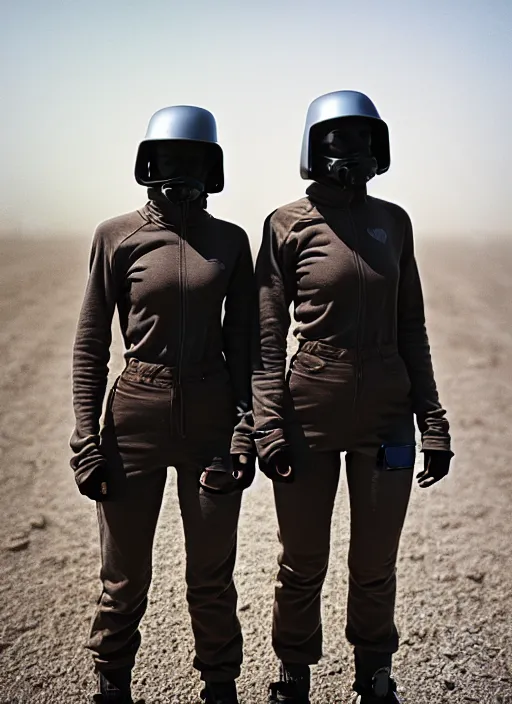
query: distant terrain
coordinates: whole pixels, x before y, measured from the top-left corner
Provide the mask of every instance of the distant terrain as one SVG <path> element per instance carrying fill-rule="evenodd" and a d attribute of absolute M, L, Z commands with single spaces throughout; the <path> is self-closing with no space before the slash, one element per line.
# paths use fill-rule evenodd
<path fill-rule="evenodd" d="M 402 643 L 394 671 L 407 704 L 458 703 L 512 704 L 512 244 L 480 240 L 422 240 L 417 249 L 426 296 L 428 323 L 441 397 L 451 419 L 456 457 L 450 477 L 427 492 L 415 487 L 401 545 L 397 617 Z M 94 605 L 100 589 L 97 532 L 94 505 L 77 493 L 69 466 L 68 440 L 73 426 L 70 384 L 71 348 L 87 270 L 88 240 L 13 240 L 3 238 L 0 247 L 0 704 L 76 704 L 88 702 L 94 683 L 89 655 L 83 647 Z M 145 697 L 148 704 L 196 702 L 200 682 L 191 665 L 193 647 L 185 600 L 183 539 L 173 470 L 169 470 L 167 493 L 157 535 L 154 579 L 149 609 L 143 624 L 143 642 L 134 678 L 135 695 Z M 270 482 L 260 475 L 244 499 L 237 566 L 240 612 L 246 646 L 240 696 L 242 704 L 265 703 L 267 681 L 278 672 L 270 643 L 271 605 L 278 547 Z M 346 561 L 348 528 L 346 488 L 342 481 L 336 506 L 331 561 L 324 593 L 325 658 L 313 671 L 313 704 L 346 702 L 353 677 L 350 648 L 343 638 L 347 579 Z M 112 376 L 123 366 L 119 334 L 113 349 Z"/>

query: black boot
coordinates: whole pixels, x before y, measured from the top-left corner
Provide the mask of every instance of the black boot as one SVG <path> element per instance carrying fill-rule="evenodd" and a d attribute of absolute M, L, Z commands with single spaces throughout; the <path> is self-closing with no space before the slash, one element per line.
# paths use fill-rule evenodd
<path fill-rule="evenodd" d="M 353 688 L 356 694 L 353 700 L 354 704 L 402 704 L 396 692 L 396 682 L 390 677 L 392 654 L 363 650 L 355 648 L 355 657 L 356 676 Z"/>
<path fill-rule="evenodd" d="M 235 681 L 221 682 L 206 682 L 205 686 L 200 695 L 205 704 L 238 704 L 237 690 Z"/>
<path fill-rule="evenodd" d="M 280 680 L 270 685 L 269 692 L 268 704 L 309 704 L 310 678 L 310 668 L 306 665 L 289 664 L 281 663 L 280 670 Z"/>
<path fill-rule="evenodd" d="M 93 701 L 98 704 L 134 704 L 131 694 L 131 668 L 123 668 L 115 670 L 108 670 L 104 672 L 99 672 L 99 694 L 94 695 Z M 141 699 L 137 704 L 144 704 Z"/>

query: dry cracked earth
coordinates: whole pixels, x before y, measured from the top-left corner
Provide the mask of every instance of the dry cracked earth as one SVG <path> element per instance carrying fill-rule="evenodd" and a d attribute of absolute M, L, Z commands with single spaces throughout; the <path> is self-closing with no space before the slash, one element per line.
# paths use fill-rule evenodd
<path fill-rule="evenodd" d="M 511 470 L 512 346 L 512 244 L 483 238 L 479 241 L 427 239 L 417 246 L 426 295 L 428 321 L 440 393 L 451 418 L 456 455 L 451 476 L 428 491 L 415 487 L 402 540 L 398 569 L 397 621 L 402 643 L 395 661 L 395 672 L 406 704 L 470 703 L 508 704 L 512 702 L 512 474 Z M 88 701 L 95 684 L 85 643 L 93 606 L 99 593 L 99 557 L 94 505 L 77 493 L 68 464 L 68 441 L 72 428 L 70 381 L 71 346 L 86 275 L 88 240 L 8 240 L 0 241 L 0 704 L 75 704 Z M 134 676 L 135 696 L 144 696 L 148 704 L 196 703 L 200 680 L 192 667 L 193 646 L 185 602 L 183 538 L 172 469 L 169 478 L 155 546 L 155 571 L 148 612 L 142 626 L 143 642 Z M 277 671 L 270 643 L 271 605 L 278 547 L 270 483 L 261 475 L 244 497 L 236 575 L 245 641 L 245 662 L 239 689 L 242 704 L 265 702 L 267 682 Z M 346 702 L 349 697 L 352 678 L 351 651 L 343 636 L 347 581 L 346 561 L 348 528 L 346 487 L 341 483 L 336 506 L 331 563 L 324 591 L 325 656 L 313 672 L 313 704 Z M 119 335 L 115 336 L 112 375 L 123 366 Z"/>

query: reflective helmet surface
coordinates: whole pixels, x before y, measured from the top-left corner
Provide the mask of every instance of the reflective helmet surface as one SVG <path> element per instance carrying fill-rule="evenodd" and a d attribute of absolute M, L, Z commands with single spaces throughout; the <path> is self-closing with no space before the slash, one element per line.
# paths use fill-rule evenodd
<path fill-rule="evenodd" d="M 156 142 L 167 141 L 191 141 L 203 143 L 211 156 L 212 166 L 205 185 L 207 193 L 216 193 L 222 191 L 224 186 L 223 159 L 223 152 L 217 141 L 217 128 L 214 116 L 208 110 L 194 106 L 171 106 L 159 110 L 151 117 L 144 140 L 139 144 L 135 167 L 135 178 L 138 183 L 145 186 L 155 185 L 163 182 L 152 180 L 149 171 L 152 145 Z"/>
<path fill-rule="evenodd" d="M 302 146 L 300 166 L 300 174 L 303 179 L 313 179 L 311 152 L 312 144 L 311 133 L 314 128 L 325 123 L 336 121 L 346 117 L 362 117 L 367 118 L 371 121 L 372 131 L 372 152 L 376 159 L 378 164 L 377 174 L 382 174 L 388 170 L 390 163 L 389 133 L 387 125 L 381 118 L 373 102 L 365 95 L 356 91 L 345 90 L 333 92 L 320 96 L 310 104 L 307 114 Z"/>

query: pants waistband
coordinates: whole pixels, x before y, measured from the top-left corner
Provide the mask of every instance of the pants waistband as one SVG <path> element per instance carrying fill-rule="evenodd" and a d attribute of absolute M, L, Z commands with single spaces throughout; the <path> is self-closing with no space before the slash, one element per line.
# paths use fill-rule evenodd
<path fill-rule="evenodd" d="M 303 341 L 300 345 L 297 354 L 304 352 L 312 354 L 324 359 L 353 361 L 358 359 L 387 358 L 398 354 L 397 346 L 393 344 L 388 344 L 376 345 L 372 347 L 362 348 L 358 350 L 355 348 L 342 348 L 331 345 L 322 341 Z"/>
<path fill-rule="evenodd" d="M 157 386 L 164 388 L 169 388 L 176 385 L 178 379 L 177 372 L 177 367 L 168 366 L 163 364 L 145 362 L 134 358 L 130 358 L 121 374 L 124 379 L 139 383 Z M 217 364 L 205 365 L 198 365 L 182 371 L 181 382 L 192 381 L 198 381 L 227 372 L 223 362 Z"/>

